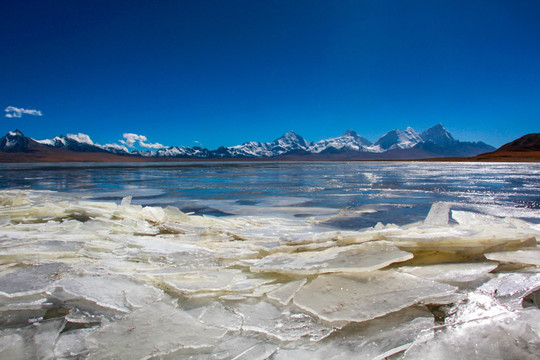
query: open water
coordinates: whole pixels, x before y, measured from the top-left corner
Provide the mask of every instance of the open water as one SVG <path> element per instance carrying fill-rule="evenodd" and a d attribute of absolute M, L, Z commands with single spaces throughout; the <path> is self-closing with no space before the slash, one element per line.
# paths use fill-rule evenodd
<path fill-rule="evenodd" d="M 336 214 L 340 216 L 325 222 L 326 225 L 345 229 L 358 229 L 374 225 L 378 222 L 402 225 L 424 219 L 434 202 L 451 202 L 454 209 L 466 209 L 497 216 L 510 216 L 540 223 L 540 164 L 506 163 L 435 163 L 413 162 L 373 162 L 269 163 L 254 162 L 250 163 L 162 163 L 142 164 L 138 163 L 116 164 L 9 164 L 0 166 L 0 189 L 12 188 L 55 191 L 78 197 L 119 202 L 124 196 L 133 196 L 132 203 L 148 206 L 175 206 L 186 212 L 218 216 L 239 215 L 268 215 L 290 217 L 318 217 Z"/>

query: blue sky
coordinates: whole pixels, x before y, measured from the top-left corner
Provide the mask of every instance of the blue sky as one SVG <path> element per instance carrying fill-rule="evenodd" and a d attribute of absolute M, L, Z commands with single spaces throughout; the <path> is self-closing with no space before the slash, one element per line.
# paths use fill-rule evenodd
<path fill-rule="evenodd" d="M 352 129 L 373 141 L 390 129 L 411 126 L 419 131 L 441 122 L 457 139 L 480 140 L 499 146 L 522 135 L 540 130 L 540 1 L 454 1 L 346 0 L 334 1 L 300 0 L 266 1 L 204 0 L 148 1 L 8 0 L 3 2 L 0 18 L 0 106 L 40 111 L 42 115 L 30 114 L 1 118 L 0 133 L 18 128 L 31 137 L 42 139 L 68 133 L 86 133 L 98 144 L 117 142 L 124 132 L 145 135 L 149 143 L 192 146 L 198 144 L 210 148 L 240 144 L 249 140 L 270 141 L 292 129 L 310 141 L 341 135 L 346 129 Z"/>

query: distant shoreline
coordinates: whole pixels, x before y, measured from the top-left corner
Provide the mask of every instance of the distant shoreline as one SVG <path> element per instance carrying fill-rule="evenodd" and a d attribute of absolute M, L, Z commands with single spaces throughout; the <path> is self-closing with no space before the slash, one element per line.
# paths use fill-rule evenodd
<path fill-rule="evenodd" d="M 281 157 L 267 158 L 165 158 L 144 157 L 133 155 L 120 155 L 97 153 L 80 153 L 62 154 L 62 156 L 38 156 L 42 154 L 22 153 L 0 153 L 0 163 L 5 164 L 40 163 L 233 163 L 268 162 L 425 162 L 540 162 L 540 151 L 532 151 L 530 152 L 496 152 L 481 154 L 474 157 L 455 157 L 433 158 L 409 159 L 356 159 L 353 157 L 330 157 L 300 156 L 289 155 Z"/>

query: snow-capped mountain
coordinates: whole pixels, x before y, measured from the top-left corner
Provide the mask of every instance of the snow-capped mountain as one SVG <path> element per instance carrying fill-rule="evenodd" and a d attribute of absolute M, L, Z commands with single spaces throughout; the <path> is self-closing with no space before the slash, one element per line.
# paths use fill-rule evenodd
<path fill-rule="evenodd" d="M 273 156 L 270 146 L 266 143 L 251 141 L 243 144 L 229 147 L 220 147 L 219 149 L 221 154 L 225 155 L 229 155 L 231 157 L 247 157 L 245 158 L 254 157 L 269 157 Z"/>
<path fill-rule="evenodd" d="M 19 130 L 9 132 L 4 136 L 0 138 L 0 151 L 9 152 L 22 152 L 27 151 L 28 147 L 29 139 L 24 136 Z"/>
<path fill-rule="evenodd" d="M 446 130 L 442 124 L 437 124 L 421 133 L 422 142 L 415 145 L 413 149 L 430 153 L 437 155 L 437 157 L 463 157 L 474 156 L 479 154 L 494 151 L 493 147 L 482 142 L 464 142 L 454 139 L 452 135 Z"/>
<path fill-rule="evenodd" d="M 9 132 L 4 136 L 0 138 L 0 162 L 5 163 L 48 162 L 115 162 L 135 161 L 138 162 L 147 160 L 139 156 L 134 156 L 130 153 L 115 154 L 104 149 L 99 151 L 93 149 L 88 151 L 88 147 L 94 146 L 101 147 L 101 145 L 94 144 L 90 144 L 90 139 L 82 134 L 74 135 L 70 140 L 66 137 L 58 137 L 49 141 L 43 141 L 39 142 L 31 138 L 27 137 L 19 130 Z M 65 148 L 71 143 L 72 150 Z"/>
<path fill-rule="evenodd" d="M 289 131 L 278 139 L 270 143 L 267 143 L 270 151 L 274 154 L 280 155 L 286 153 L 298 151 L 304 151 L 308 149 L 311 144 L 293 131 Z"/>
<path fill-rule="evenodd" d="M 102 152 L 107 151 L 95 145 L 88 135 L 83 134 L 79 133 L 80 134 L 69 134 L 66 136 L 62 135 L 54 137 L 53 139 L 37 140 L 36 141 L 42 144 L 74 151 L 81 152 Z"/>
<path fill-rule="evenodd" d="M 78 152 L 108 152 L 118 154 L 130 154 L 129 150 L 124 146 L 119 144 L 109 144 L 103 145 L 95 144 L 88 135 L 81 133 L 76 134 L 70 134 L 57 136 L 52 139 L 36 140 L 40 144 L 56 147 Z"/>
<path fill-rule="evenodd" d="M 302 151 L 307 151 L 311 144 L 294 132 L 290 131 L 274 141 L 265 143 L 257 142 L 247 142 L 241 145 L 226 147 L 220 147 L 214 151 L 199 147 L 170 147 L 158 150 L 139 152 L 144 156 L 163 157 L 196 158 L 268 158 L 290 153 Z"/>
<path fill-rule="evenodd" d="M 417 144 L 423 141 L 421 135 L 412 128 L 407 126 L 406 130 L 401 130 L 397 129 L 389 131 L 375 142 L 372 149 L 373 152 L 384 151 L 399 149 L 408 149 L 413 147 Z"/>
<path fill-rule="evenodd" d="M 428 129 L 421 133 L 421 137 L 424 142 L 430 141 L 435 144 L 443 146 L 450 145 L 456 142 L 456 141 L 448 131 L 444 127 L 440 123 Z"/>
<path fill-rule="evenodd" d="M 359 135 L 353 130 L 347 130 L 344 134 L 338 137 L 322 140 L 317 142 L 313 142 L 309 148 L 309 151 L 313 153 L 322 153 L 329 152 L 331 153 L 347 151 L 347 152 L 360 151 L 369 151 L 369 147 L 373 144 L 368 140 Z"/>
<path fill-rule="evenodd" d="M 191 158 L 207 158 L 211 157 L 211 152 L 207 149 L 199 147 L 192 147 L 175 146 L 171 147 L 168 147 L 156 150 L 138 151 L 132 153 L 143 156 L 152 157 L 168 157 Z"/>
<path fill-rule="evenodd" d="M 473 156 L 496 149 L 482 142 L 462 142 L 455 139 L 440 123 L 426 130 L 420 134 L 410 127 L 404 130 L 395 129 L 388 132 L 373 143 L 351 130 L 347 130 L 342 136 L 313 142 L 309 142 L 299 135 L 292 131 L 271 142 L 247 142 L 241 145 L 222 147 L 212 150 L 200 147 L 171 146 L 159 149 L 142 151 L 134 150 L 130 152 L 126 146 L 119 144 L 110 144 L 102 145 L 94 143 L 88 135 L 82 134 L 70 134 L 36 142 L 32 139 L 26 138 L 18 131 L 10 132 L 0 139 L 0 151 L 6 152 L 27 151 L 29 141 L 34 144 L 81 153 L 103 153 L 125 155 L 132 155 L 155 158 L 230 159 L 236 158 L 251 159 L 262 158 L 266 159 L 321 160 L 329 159 L 342 160 L 415 159 L 441 157 L 462 157 Z"/>

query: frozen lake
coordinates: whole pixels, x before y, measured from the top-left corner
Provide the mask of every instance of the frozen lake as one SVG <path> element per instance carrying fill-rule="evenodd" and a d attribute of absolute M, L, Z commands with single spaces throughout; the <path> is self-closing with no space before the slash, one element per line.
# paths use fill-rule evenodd
<path fill-rule="evenodd" d="M 540 247 L 540 164 L 512 164 L 354 162 L 348 163 L 231 163 L 165 164 L 60 164 L 0 165 L 0 358 L 13 359 L 367 359 L 536 359 L 540 357 Z"/>
<path fill-rule="evenodd" d="M 540 223 L 540 164 L 381 162 L 315 163 L 235 163 L 119 164 L 115 167 L 105 164 L 94 164 L 90 166 L 83 164 L 52 165 L 35 164 L 13 165 L 0 165 L 0 189 L 12 188 L 56 191 L 84 198 L 119 202 L 124 196 L 132 196 L 134 204 L 150 206 L 175 206 L 184 211 L 217 216 L 270 214 L 278 216 L 309 217 L 342 214 L 326 224 L 337 228 L 354 229 L 372 226 L 379 222 L 401 224 L 422 220 L 434 202 L 450 202 L 456 208 L 467 209 L 497 216 L 512 216 Z"/>

